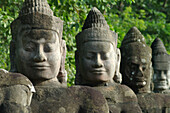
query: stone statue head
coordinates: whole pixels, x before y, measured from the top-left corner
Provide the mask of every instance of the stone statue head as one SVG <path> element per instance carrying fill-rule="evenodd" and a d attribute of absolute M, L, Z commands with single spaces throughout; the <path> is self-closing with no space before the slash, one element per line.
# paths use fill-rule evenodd
<path fill-rule="evenodd" d="M 47 0 L 25 0 L 25 1 L 17 19 L 14 20 L 11 25 L 12 35 L 12 39 L 10 47 L 11 70 L 13 72 L 18 72 L 23 74 L 29 78 L 33 83 L 35 85 L 41 81 L 43 81 L 52 80 L 59 83 L 57 79 L 56 80 L 57 76 L 61 70 L 60 67 L 62 67 L 61 64 L 64 65 L 62 61 L 66 59 L 62 59 L 63 51 L 63 43 L 62 36 L 63 26 L 63 22 L 60 18 L 53 16 L 53 13 L 49 6 L 47 2 Z M 61 75 L 59 78 L 62 78 Z"/>
<path fill-rule="evenodd" d="M 136 27 L 132 27 L 128 32 L 124 38 L 123 40 L 120 48 L 122 57 L 120 69 L 122 74 L 122 83 L 130 87 L 135 93 L 150 92 L 151 75 L 152 71 L 151 54 L 152 54 L 151 49 L 150 47 L 146 45 L 145 40 L 145 39 L 141 33 Z"/>
<path fill-rule="evenodd" d="M 153 42 L 151 46 L 152 50 L 152 61 L 154 72 L 153 79 L 154 87 L 154 91 L 157 92 L 161 92 L 165 90 L 168 90 L 170 87 L 170 55 L 168 55 L 163 43 L 159 38 L 156 38 Z"/>
<path fill-rule="evenodd" d="M 120 56 L 120 52 L 118 48 L 117 47 L 117 38 L 118 38 L 117 34 L 109 30 L 109 27 L 104 17 L 98 9 L 94 7 L 95 8 L 92 8 L 88 15 L 86 19 L 83 27 L 82 30 L 76 37 L 77 50 L 75 54 L 76 54 L 76 78 L 75 83 L 80 85 L 97 86 L 101 85 L 105 85 L 108 83 L 113 83 L 115 78 L 116 81 L 120 81 L 121 77 L 120 73 L 119 72 Z"/>

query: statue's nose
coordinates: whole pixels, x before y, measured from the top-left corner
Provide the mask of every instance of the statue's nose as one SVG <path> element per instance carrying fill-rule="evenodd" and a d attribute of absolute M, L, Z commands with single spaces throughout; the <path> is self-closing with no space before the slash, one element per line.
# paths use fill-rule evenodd
<path fill-rule="evenodd" d="M 97 54 L 95 58 L 93 67 L 97 68 L 102 67 L 103 67 L 103 64 L 100 54 Z"/>
<path fill-rule="evenodd" d="M 137 75 L 140 77 L 143 77 L 144 75 L 142 67 L 139 67 Z"/>
<path fill-rule="evenodd" d="M 46 61 L 47 59 L 47 57 L 46 57 L 44 52 L 42 48 L 38 48 L 38 51 L 37 49 L 36 53 L 34 57 L 34 61 L 39 62 Z"/>
<path fill-rule="evenodd" d="M 160 74 L 159 79 L 164 80 L 166 79 L 166 76 L 164 71 L 161 71 Z"/>

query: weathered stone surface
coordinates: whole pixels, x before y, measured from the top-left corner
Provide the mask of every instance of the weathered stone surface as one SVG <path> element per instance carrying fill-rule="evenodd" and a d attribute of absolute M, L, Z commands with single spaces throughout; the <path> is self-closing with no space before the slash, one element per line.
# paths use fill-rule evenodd
<path fill-rule="evenodd" d="M 150 92 L 150 86 L 152 74 L 152 65 L 151 61 L 152 55 L 151 48 L 145 44 L 145 39 L 141 33 L 136 27 L 132 27 L 128 32 L 125 37 L 120 48 L 121 52 L 122 59 L 121 62 L 121 66 L 120 70 L 122 74 L 122 79 L 123 77 L 122 83 L 128 86 L 136 93 L 146 93 Z"/>
<path fill-rule="evenodd" d="M 121 49 L 122 56 L 121 67 L 122 79 L 123 77 L 122 83 L 129 86 L 136 94 L 138 99 L 138 102 L 141 108 L 143 113 L 169 113 L 170 107 L 170 95 L 159 94 L 155 93 L 151 93 L 151 82 L 152 74 L 151 52 L 151 48 L 146 45 L 143 35 L 140 32 L 136 27 L 132 27 L 126 35 L 123 41 L 120 49 Z"/>
<path fill-rule="evenodd" d="M 31 104 L 32 97 L 32 93 L 36 91 L 35 90 L 32 84 L 29 80 L 28 78 L 21 74 L 17 73 L 9 73 L 8 71 L 1 69 L 0 70 L 0 79 L 1 77 L 0 84 L 0 113 L 29 113 L 31 112 L 29 108 L 30 102 Z"/>
<path fill-rule="evenodd" d="M 75 79 L 76 84 L 84 84 L 92 86 L 96 86 L 101 84 L 101 82 L 113 82 L 114 80 L 114 76 L 117 76 L 117 79 L 121 79 L 119 71 L 120 57 L 120 52 L 118 48 L 116 48 L 117 44 L 117 39 L 118 37 L 116 33 L 110 30 L 108 25 L 105 19 L 101 13 L 96 7 L 92 8 L 87 17 L 84 24 L 82 32 L 78 33 L 76 36 L 77 51 L 76 52 L 76 80 Z M 102 72 L 98 72 L 99 74 L 105 72 L 105 74 L 101 74 L 101 76 L 99 76 L 91 71 L 104 71 Z M 104 62 L 103 64 L 100 62 Z M 97 69 L 99 70 L 94 70 Z"/>
<path fill-rule="evenodd" d="M 101 93 L 88 87 L 79 86 L 75 86 L 68 88 L 62 88 L 50 87 L 46 87 L 36 86 L 35 89 L 36 89 L 36 93 L 33 96 L 33 100 L 31 104 L 32 112 L 35 113 L 109 113 L 109 111 L 106 100 L 105 99 Z"/>
<path fill-rule="evenodd" d="M 64 86 L 64 83 L 66 87 L 67 85 L 67 71 L 65 69 L 65 64 L 66 52 L 67 48 L 66 47 L 66 43 L 63 39 L 61 44 L 63 48 L 62 50 L 64 51 L 62 53 L 61 64 L 58 76 L 57 77 L 60 83 L 62 83 Z"/>
<path fill-rule="evenodd" d="M 136 96 L 132 90 L 128 87 L 124 85 L 123 85 L 114 84 L 114 85 L 105 87 L 107 86 L 93 87 L 93 88 L 99 91 L 103 94 L 107 101 L 109 106 L 109 112 L 112 113 L 141 113 L 140 107 L 139 107 L 137 103 L 138 103 L 137 97 Z"/>
<path fill-rule="evenodd" d="M 88 15 L 81 32 L 76 36 L 77 51 L 76 52 L 76 78 L 75 82 L 79 85 L 90 86 L 99 91 L 103 94 L 106 99 L 109 106 L 109 112 L 112 113 L 141 113 L 141 110 L 138 105 L 136 96 L 132 90 L 126 86 L 125 86 L 114 82 L 121 82 L 121 75 L 119 71 L 120 59 L 120 52 L 118 48 L 117 47 L 117 38 L 118 38 L 117 34 L 109 30 L 109 28 L 106 21 L 103 16 L 97 8 L 92 8 Z"/>
<path fill-rule="evenodd" d="M 143 113 L 170 113 L 170 95 L 161 94 L 157 93 L 145 93 L 143 94 L 137 94 L 139 104 L 141 108 Z"/>
<path fill-rule="evenodd" d="M 152 48 L 153 53 L 152 54 L 152 60 L 154 72 L 153 77 L 154 88 L 154 92 L 161 93 L 165 93 L 170 94 L 170 55 L 168 55 L 163 43 L 159 38 L 156 38 L 153 42 L 151 46 Z"/>
<path fill-rule="evenodd" d="M 66 49 L 66 45 L 62 38 L 63 26 L 63 22 L 57 17 L 53 16 L 53 13 L 50 8 L 46 0 L 25 0 L 23 7 L 20 12 L 19 16 L 11 25 L 12 32 L 11 51 L 10 57 L 11 59 L 11 71 L 21 73 L 28 77 L 36 88 L 36 92 L 33 96 L 33 100 L 31 104 L 31 108 L 33 113 L 107 113 L 109 112 L 107 104 L 105 99 L 101 93 L 92 89 L 85 87 L 72 87 L 67 89 L 65 88 L 66 84 L 66 72 L 64 67 L 65 61 Z"/>

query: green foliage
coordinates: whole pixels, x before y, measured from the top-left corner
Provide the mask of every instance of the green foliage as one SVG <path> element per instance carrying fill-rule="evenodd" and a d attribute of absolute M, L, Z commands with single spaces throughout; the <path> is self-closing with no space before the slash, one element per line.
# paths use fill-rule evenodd
<path fill-rule="evenodd" d="M 0 68 L 3 68 L 9 70 L 10 68 L 9 48 L 9 44 L 12 38 L 11 34 L 10 25 L 15 18 L 17 18 L 19 10 L 22 5 L 23 0 L 1 0 L 0 3 L 0 60 L 1 58 L 0 64 Z"/>
<path fill-rule="evenodd" d="M 147 44 L 150 45 L 156 37 L 161 38 L 170 54 L 170 45 L 169 47 L 170 39 L 170 14 L 169 9 L 170 1 L 164 0 L 163 1 L 159 0 L 48 0 L 48 4 L 49 3 L 53 11 L 55 16 L 60 17 L 64 22 L 63 39 L 66 40 L 67 47 L 66 64 L 66 68 L 68 75 L 68 87 L 75 83 L 74 82 L 76 72 L 75 65 L 74 53 L 76 49 L 75 36 L 80 32 L 84 22 L 88 13 L 92 7 L 97 7 L 101 11 L 109 25 L 111 30 L 117 32 L 119 36 L 118 43 L 118 47 L 120 47 L 122 41 L 125 35 L 131 27 L 136 26 L 142 33 L 145 36 Z M 0 30 L 1 28 L 0 35 L 0 57 L 1 61 L 0 64 L 0 68 L 4 68 L 8 70 L 10 65 L 9 56 L 9 43 L 11 39 L 10 24 L 18 15 L 19 9 L 21 8 L 23 0 L 0 0 Z"/>

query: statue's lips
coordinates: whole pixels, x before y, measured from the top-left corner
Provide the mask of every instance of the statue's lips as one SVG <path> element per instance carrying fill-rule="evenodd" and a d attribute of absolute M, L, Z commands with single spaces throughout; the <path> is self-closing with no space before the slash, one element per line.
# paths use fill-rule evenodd
<path fill-rule="evenodd" d="M 106 72 L 104 69 L 94 69 L 90 71 L 91 73 L 96 74 L 102 74 Z"/>
<path fill-rule="evenodd" d="M 142 82 L 146 81 L 146 79 L 142 77 L 136 77 L 135 80 L 137 82 Z"/>
<path fill-rule="evenodd" d="M 47 64 L 34 64 L 30 66 L 34 69 L 37 69 L 42 70 L 49 69 L 50 66 Z"/>
<path fill-rule="evenodd" d="M 135 80 L 137 86 L 145 86 L 146 84 L 146 79 L 142 77 L 136 77 Z"/>
<path fill-rule="evenodd" d="M 162 81 L 153 82 L 156 84 L 162 86 L 167 85 L 167 81 L 166 80 L 162 80 Z"/>

